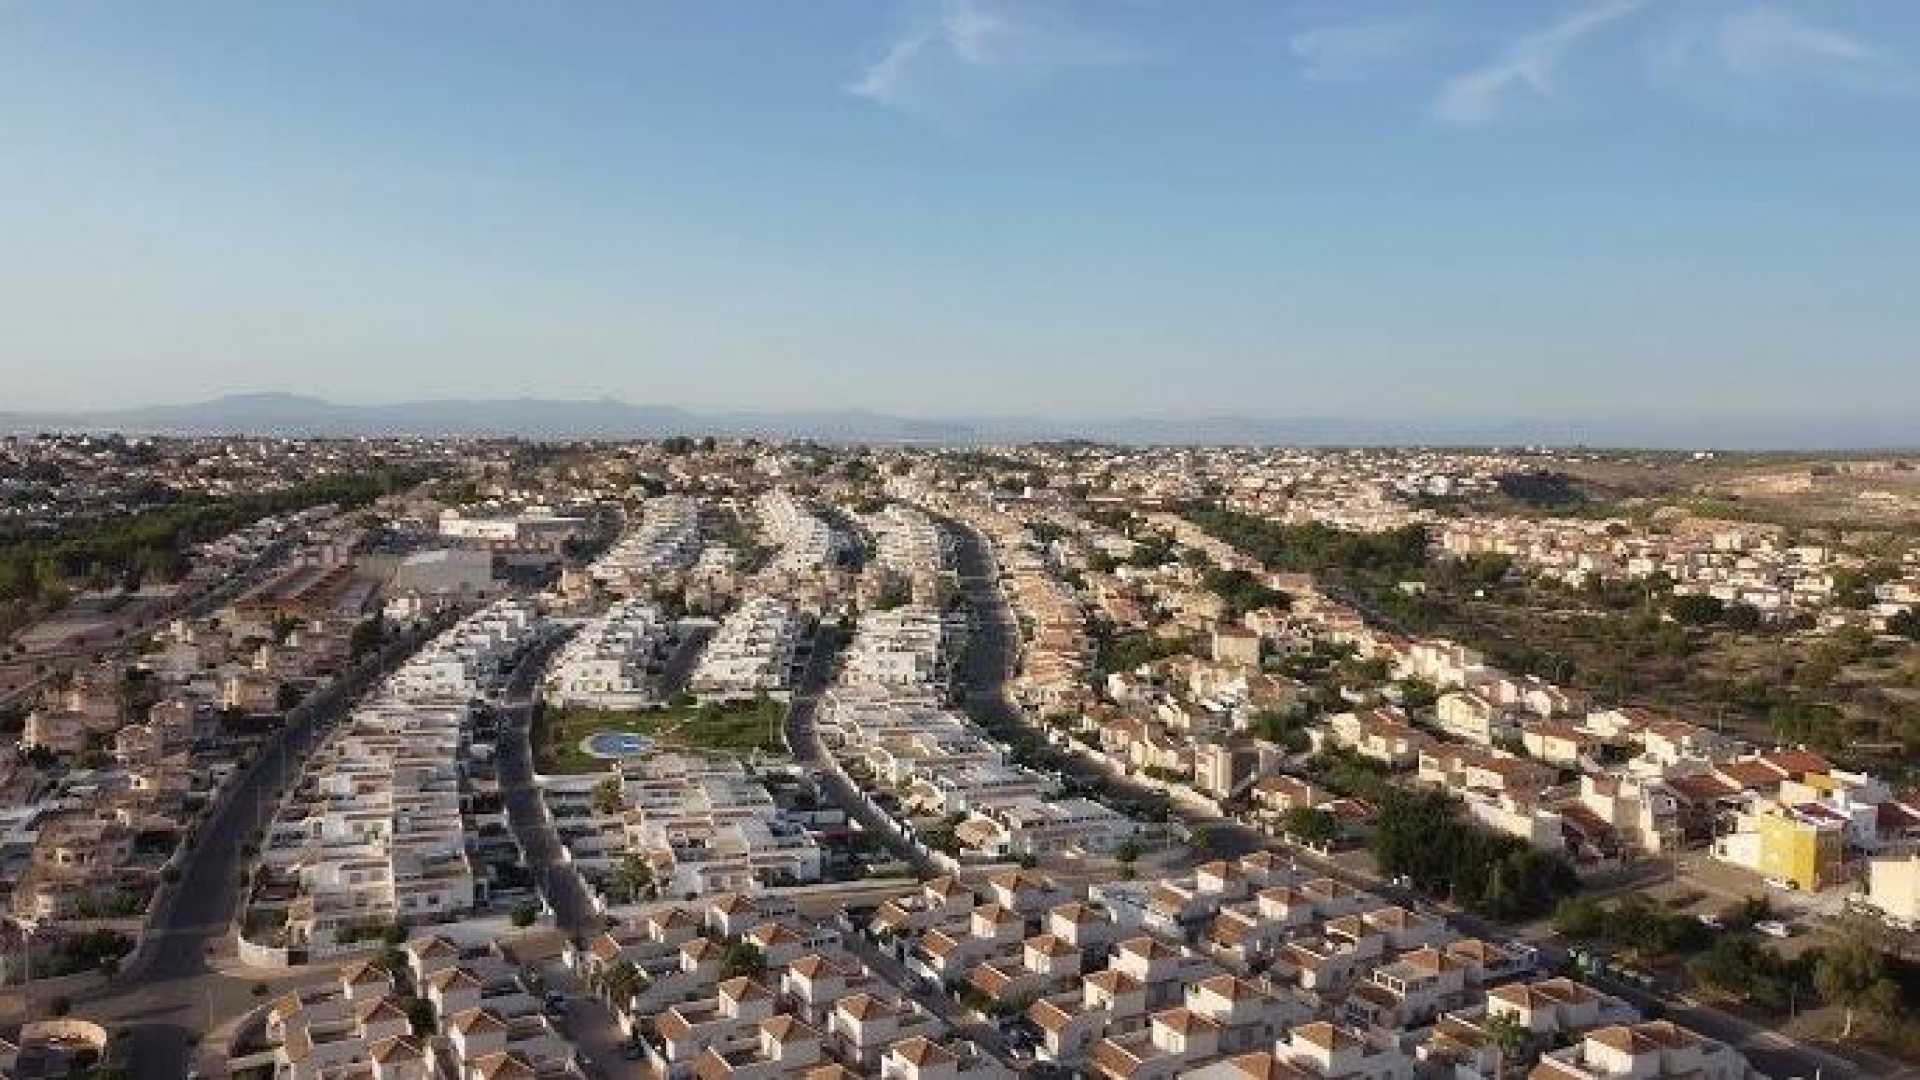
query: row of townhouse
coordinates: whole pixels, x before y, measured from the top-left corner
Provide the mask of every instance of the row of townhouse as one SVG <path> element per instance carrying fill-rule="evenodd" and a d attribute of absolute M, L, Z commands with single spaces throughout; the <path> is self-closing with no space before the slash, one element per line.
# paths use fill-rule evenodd
<path fill-rule="evenodd" d="M 1837 768 L 1816 753 L 1791 750 L 1748 755 L 1722 762 L 1695 781 L 1702 795 L 1714 799 L 1717 826 L 1712 852 L 1717 858 L 1751 870 L 1783 886 L 1810 891 L 1843 885 L 1864 885 L 1866 902 L 1898 925 L 1911 925 L 1920 911 L 1920 880 L 1906 871 L 1920 847 L 1920 791 L 1897 792 L 1878 778 Z"/>
<path fill-rule="evenodd" d="M 545 697 L 559 708 L 579 707 L 624 710 L 643 708 L 658 701 L 658 673 L 674 644 L 676 632 L 659 607 L 648 600 L 629 598 L 613 602 L 604 613 L 587 621 L 557 652 L 544 674 Z"/>
<path fill-rule="evenodd" d="M 504 676 L 544 632 L 544 624 L 524 602 L 500 601 L 448 628 L 331 730 L 277 811 L 262 852 L 261 882 L 250 900 L 254 924 L 271 928 L 256 945 L 287 950 L 290 957 L 326 955 L 393 926 L 455 920 L 489 901 L 493 864 L 509 847 L 492 760 L 491 732 L 477 733 L 474 696 Z M 456 681 L 439 672 L 451 663 L 465 671 Z M 412 670 L 416 664 L 434 668 L 431 677 Z"/>
<path fill-rule="evenodd" d="M 857 541 L 785 488 L 774 488 L 762 494 L 753 505 L 762 537 L 775 553 L 755 576 L 753 591 L 761 594 L 787 597 L 815 616 L 824 612 L 847 588 L 846 562 L 857 550 Z"/>
<path fill-rule="evenodd" d="M 606 908 L 613 902 L 605 893 L 619 863 L 632 856 L 646 865 L 658 896 L 689 899 L 730 892 L 757 893 L 771 886 L 809 883 L 821 878 L 822 849 L 802 825 L 780 809 L 762 781 L 738 760 L 682 754 L 660 753 L 620 761 L 610 774 L 558 778 L 543 786 L 543 795 L 556 820 L 556 828 L 569 859 Z M 610 780 L 618 785 L 619 806 L 611 810 L 599 802 L 594 789 Z"/>
<path fill-rule="evenodd" d="M 705 647 L 690 677 L 689 688 L 700 696 L 721 699 L 753 696 L 764 693 L 777 696 L 790 694 L 795 683 L 796 666 L 808 625 L 795 604 L 785 599 L 762 594 L 750 597 L 722 620 Z"/>
<path fill-rule="evenodd" d="M 882 606 L 895 602 L 911 602 L 937 609 L 944 608 L 958 592 L 953 570 L 954 539 L 947 529 L 917 507 L 891 503 L 877 512 L 860 517 L 859 522 L 873 539 L 873 556 L 866 564 L 857 595 L 863 606 Z"/>
<path fill-rule="evenodd" d="M 466 617 L 438 635 L 386 680 L 385 691 L 405 701 L 469 700 L 499 693 L 509 674 L 537 635 L 548 629 L 533 602 L 512 598 L 499 600 Z"/>
<path fill-rule="evenodd" d="M 624 532 L 613 545 L 587 567 L 588 575 L 616 593 L 652 595 L 662 586 L 677 581 L 693 566 L 704 550 L 703 508 L 699 501 L 682 495 L 664 495 L 646 501 L 639 522 Z"/>
<path fill-rule="evenodd" d="M 1149 605 L 1145 591 L 1138 582 L 1118 574 L 1088 569 L 1081 571 L 1084 584 L 1082 592 L 1097 613 L 1108 623 L 1114 626 L 1130 627 L 1148 624 Z"/>
<path fill-rule="evenodd" d="M 300 510 L 263 518 L 251 524 L 195 546 L 191 553 L 196 564 L 207 564 L 212 571 L 230 573 L 254 562 L 283 542 L 300 537 L 339 514 L 337 504 L 323 504 Z"/>
<path fill-rule="evenodd" d="M 852 776 L 864 782 L 879 806 L 895 815 L 910 836 L 919 822 L 944 819 L 953 823 L 954 856 L 993 860 L 1075 851 L 1110 852 L 1140 834 L 1139 824 L 1106 806 L 1084 798 L 1058 799 L 1059 783 L 1052 778 L 1008 761 L 1006 748 L 990 739 L 971 721 L 923 696 L 916 700 L 897 691 L 841 686 L 829 691 L 820 722 L 821 735 Z"/>
<path fill-rule="evenodd" d="M 914 818 L 953 821 L 954 855 L 992 860 L 1071 850 L 1110 852 L 1139 834 L 1136 822 L 1090 799 L 1057 799 L 1058 781 L 1009 761 L 1009 751 L 970 720 L 943 704 L 964 619 L 913 606 L 862 615 L 838 683 L 826 693 L 817 722 L 822 739 L 857 779 L 864 778 L 879 806 L 902 820 L 903 830 L 914 832 Z"/>
<path fill-rule="evenodd" d="M 1920 794 L 1900 794 L 1876 777 L 1837 769 L 1818 755 L 1792 748 L 1760 751 L 1706 728 L 1640 709 L 1616 708 L 1591 711 L 1579 719 L 1522 721 L 1508 741 L 1522 744 L 1525 759 L 1486 746 L 1477 738 L 1461 744 L 1430 743 L 1417 748 L 1419 777 L 1460 794 L 1487 824 L 1551 848 L 1563 847 L 1579 861 L 1604 860 L 1629 849 L 1657 855 L 1706 846 L 1718 858 L 1798 889 L 1815 890 L 1859 879 L 1865 859 L 1906 855 L 1920 842 Z M 1504 777 L 1458 766 L 1469 761 L 1497 763 Z M 1576 773 L 1569 783 L 1553 783 L 1543 766 Z"/>
<path fill-rule="evenodd" d="M 745 577 L 743 570 L 746 554 L 727 543 L 709 542 L 692 565 L 684 572 L 684 599 L 688 613 L 712 614 L 723 612 L 733 606 L 739 596 Z"/>
<path fill-rule="evenodd" d="M 857 623 L 854 638 L 842 655 L 841 684 L 854 687 L 897 689 L 910 694 L 922 691 L 943 699 L 950 689 L 953 671 L 964 638 L 965 617 L 917 604 L 864 612 Z"/>
<path fill-rule="evenodd" d="M 998 585 L 1020 628 L 1018 665 L 1007 690 L 1020 707 L 1035 716 L 1069 714 L 1092 704 L 1095 699 L 1088 681 L 1093 653 L 1086 614 L 1077 596 L 1060 578 L 1051 545 L 1042 545 L 1020 517 L 983 506 L 969 506 L 966 522 L 987 539 L 1000 574 Z"/>

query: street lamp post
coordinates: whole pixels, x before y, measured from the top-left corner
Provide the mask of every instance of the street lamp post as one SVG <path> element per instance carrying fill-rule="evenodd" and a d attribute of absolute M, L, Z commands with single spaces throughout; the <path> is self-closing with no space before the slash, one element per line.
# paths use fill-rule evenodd
<path fill-rule="evenodd" d="M 16 917 L 12 921 L 20 934 L 22 946 L 21 994 L 22 1004 L 22 1021 L 26 1022 L 32 1019 L 31 991 L 32 969 L 32 939 L 38 929 L 38 920 Z"/>

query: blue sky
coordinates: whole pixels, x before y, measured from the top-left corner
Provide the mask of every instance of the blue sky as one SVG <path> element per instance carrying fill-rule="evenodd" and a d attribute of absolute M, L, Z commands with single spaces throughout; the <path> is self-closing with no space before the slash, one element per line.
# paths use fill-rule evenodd
<path fill-rule="evenodd" d="M 1580 2 L 902 0 L 651 4 L 427 2 L 12 4 L 0 6 L 0 356 L 8 408 L 179 402 L 230 391 L 295 390 L 358 403 L 455 396 L 603 396 L 700 408 L 870 408 L 913 413 L 1504 416 L 1568 410 L 1885 416 L 1920 400 L 1920 8 L 1904 0 L 1595 0 Z"/>

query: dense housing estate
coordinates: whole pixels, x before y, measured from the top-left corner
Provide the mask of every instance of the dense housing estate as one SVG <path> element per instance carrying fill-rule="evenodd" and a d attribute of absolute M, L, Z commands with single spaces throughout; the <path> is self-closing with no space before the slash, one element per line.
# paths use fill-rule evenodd
<path fill-rule="evenodd" d="M 1524 932 L 1442 909 L 1374 860 L 1402 802 L 1445 805 L 1448 827 L 1566 862 L 1573 880 L 1618 883 L 1654 859 L 1699 858 L 1797 901 L 1837 897 L 1898 929 L 1920 919 L 1920 797 L 1845 756 L 1767 743 L 1678 709 L 1652 711 L 1499 663 L 1460 639 L 1404 632 L 1336 577 L 1241 549 L 1197 504 L 1345 535 L 1411 537 L 1383 591 L 1416 596 L 1418 560 L 1513 556 L 1512 574 L 1672 579 L 1679 592 L 1741 602 L 1823 633 L 1854 555 L 1756 535 L 1648 534 L 1455 511 L 1455 500 L 1491 497 L 1518 460 L 1508 455 L 1061 447 L 876 452 L 690 439 L 671 446 L 582 446 L 524 460 L 499 452 L 440 499 L 412 496 L 352 524 L 322 507 L 220 545 L 230 558 L 268 563 L 217 608 L 183 612 L 38 690 L 22 716 L 21 754 L 0 778 L 0 857 L 12 922 L 36 927 L 137 910 L 174 863 L 172 824 L 217 800 L 253 745 L 227 732 L 311 721 L 315 746 L 280 776 L 241 861 L 234 969 L 284 980 L 196 1055 L 207 1067 L 296 1080 L 1069 1080 L 1749 1080 L 1759 1045 L 1706 1006 L 1664 1015 L 1645 985 L 1615 978 L 1593 957 L 1569 965 L 1541 919 Z M 1871 583 L 1872 604 L 1835 618 L 1855 630 L 1903 611 L 1903 569 Z M 367 691 L 297 711 L 300 699 L 356 672 Z"/>
<path fill-rule="evenodd" d="M 545 631 L 537 612 L 526 602 L 503 599 L 453 625 L 388 678 L 381 692 L 359 705 L 316 752 L 268 831 L 262 862 L 265 879 L 252 904 L 256 910 L 282 912 L 285 921 L 260 944 L 292 954 L 324 955 L 376 939 L 385 928 L 451 921 L 489 903 L 490 870 L 481 858 L 480 834 L 489 825 L 500 832 L 501 811 L 482 812 L 475 798 L 490 784 L 491 739 L 480 737 L 474 724 L 483 698 L 501 687 L 516 663 Z"/>

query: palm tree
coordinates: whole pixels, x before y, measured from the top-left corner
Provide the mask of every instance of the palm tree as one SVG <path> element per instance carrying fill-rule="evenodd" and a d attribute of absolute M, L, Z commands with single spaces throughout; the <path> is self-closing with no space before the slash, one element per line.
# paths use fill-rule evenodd
<path fill-rule="evenodd" d="M 1529 1033 L 1527 1028 L 1511 1013 L 1490 1014 L 1481 1027 L 1483 1039 L 1495 1052 L 1494 1080 L 1503 1080 L 1509 1060 L 1523 1048 Z"/>
<path fill-rule="evenodd" d="M 642 987 L 644 978 L 638 967 L 628 960 L 621 960 L 600 974 L 597 983 L 599 990 L 611 1006 L 623 1012 L 631 1007 L 633 999 Z"/>

